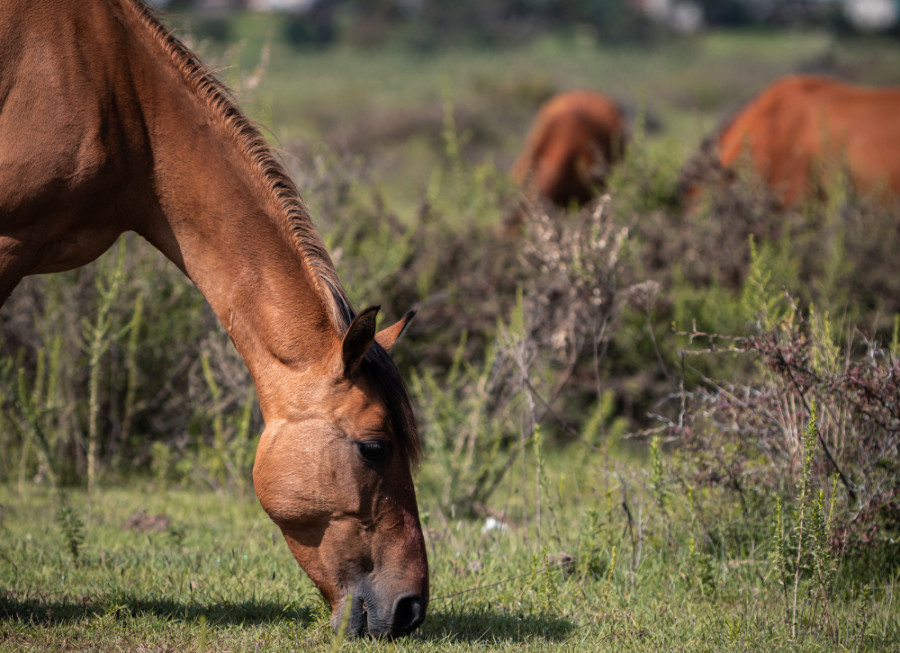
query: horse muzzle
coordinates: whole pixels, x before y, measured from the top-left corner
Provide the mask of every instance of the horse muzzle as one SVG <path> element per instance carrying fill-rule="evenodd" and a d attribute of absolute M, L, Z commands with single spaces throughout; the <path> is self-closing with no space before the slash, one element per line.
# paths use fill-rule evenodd
<path fill-rule="evenodd" d="M 413 631 L 424 621 L 428 599 L 415 592 L 404 593 L 387 602 L 379 599 L 368 583 L 358 585 L 356 592 L 349 595 L 344 601 L 342 609 L 333 613 L 331 622 L 334 630 L 339 633 L 346 620 L 345 632 L 351 636 L 362 636 L 366 634 L 372 637 L 387 638 L 401 637 Z"/>

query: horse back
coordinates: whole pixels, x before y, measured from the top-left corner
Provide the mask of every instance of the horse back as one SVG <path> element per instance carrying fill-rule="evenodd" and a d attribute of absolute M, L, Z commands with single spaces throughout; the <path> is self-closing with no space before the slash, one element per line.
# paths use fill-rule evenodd
<path fill-rule="evenodd" d="M 747 153 L 756 169 L 773 189 L 780 193 L 785 203 L 791 204 L 807 193 L 811 173 L 830 170 L 837 166 L 846 166 L 856 185 L 872 188 L 885 183 L 895 191 L 900 191 L 900 145 L 900 90 L 861 87 L 822 77 L 808 76 L 789 76 L 771 85 L 752 101 L 721 131 L 718 142 L 721 163 L 725 166 L 733 165 L 742 154 Z"/>
<path fill-rule="evenodd" d="M 598 186 L 602 186 L 609 166 L 621 157 L 624 148 L 625 124 L 623 113 L 616 102 L 599 93 L 583 90 L 558 94 L 542 105 L 529 131 L 524 148 L 513 167 L 511 176 L 518 184 L 530 184 L 543 196 L 563 206 L 573 199 L 580 203 L 588 201 Z"/>

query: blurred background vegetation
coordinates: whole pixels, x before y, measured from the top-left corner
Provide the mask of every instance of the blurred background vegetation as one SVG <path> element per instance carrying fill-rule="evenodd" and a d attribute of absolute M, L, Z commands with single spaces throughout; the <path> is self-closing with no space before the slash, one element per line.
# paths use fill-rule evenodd
<path fill-rule="evenodd" d="M 655 3 L 521 0 L 314 2 L 295 10 L 263 12 L 210 2 L 202 6 L 171 1 L 164 19 L 227 83 L 248 115 L 258 122 L 295 178 L 356 307 L 379 303 L 386 321 L 415 306 L 420 311 L 395 356 L 418 406 L 428 454 L 418 477 L 420 500 L 433 539 L 454 519 L 494 517 L 540 530 L 542 499 L 611 509 L 621 503 L 633 557 L 646 524 L 631 514 L 637 492 L 654 510 L 664 542 L 671 542 L 670 518 L 696 529 L 701 492 L 729 535 L 706 525 L 686 557 L 692 563 L 758 547 L 772 553 L 778 574 L 795 573 L 780 546 L 805 560 L 818 545 L 859 553 L 861 575 L 897 575 L 900 520 L 898 343 L 900 210 L 855 194 L 843 180 L 831 180 L 828 194 L 791 210 L 776 210 L 752 173 L 727 187 L 710 186 L 696 211 L 683 211 L 675 197 L 681 167 L 725 118 L 773 80 L 790 72 L 815 72 L 867 85 L 900 85 L 900 41 L 893 23 L 871 31 L 839 2 L 695 2 L 654 10 Z M 137 472 L 156 482 L 247 494 L 257 433 L 263 428 L 249 375 L 201 295 L 163 257 L 135 237 L 126 237 L 95 264 L 68 273 L 25 280 L 0 312 L 0 480 L 23 489 L 34 482 L 63 487 L 114 483 Z M 595 88 L 622 101 L 630 117 L 630 152 L 609 181 L 608 196 L 569 210 L 528 205 L 506 176 L 538 106 L 555 93 L 573 88 Z M 811 501 L 811 487 L 831 500 L 833 518 L 817 540 L 803 539 L 802 510 L 783 517 L 780 507 Z M 792 523 L 788 544 L 772 536 L 774 519 Z M 674 494 L 692 497 L 677 513 Z M 583 483 L 572 496 L 563 487 L 575 479 Z"/>

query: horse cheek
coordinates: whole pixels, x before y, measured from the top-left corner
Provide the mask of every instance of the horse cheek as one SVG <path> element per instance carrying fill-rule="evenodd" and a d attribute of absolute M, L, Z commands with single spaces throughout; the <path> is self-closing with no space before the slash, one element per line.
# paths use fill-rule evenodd
<path fill-rule="evenodd" d="M 266 429 L 260 439 L 253 470 L 254 487 L 261 505 L 273 521 L 283 528 L 289 524 L 298 527 L 305 523 L 318 521 L 321 513 L 328 511 L 329 506 L 322 505 L 321 492 L 317 491 L 319 468 L 315 454 L 304 441 L 296 437 L 292 429 L 275 427 Z"/>

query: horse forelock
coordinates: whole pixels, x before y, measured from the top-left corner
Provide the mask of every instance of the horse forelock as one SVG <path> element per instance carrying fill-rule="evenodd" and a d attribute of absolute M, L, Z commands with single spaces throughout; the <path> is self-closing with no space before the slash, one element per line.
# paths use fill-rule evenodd
<path fill-rule="evenodd" d="M 140 23 L 146 27 L 197 96 L 220 120 L 222 125 L 247 158 L 250 170 L 267 192 L 282 233 L 297 252 L 337 333 L 345 333 L 354 315 L 354 311 L 323 242 L 313 224 L 307 208 L 296 186 L 260 132 L 239 108 L 229 89 L 204 65 L 194 53 L 170 32 L 157 18 L 154 12 L 141 0 L 120 0 L 132 9 Z"/>

